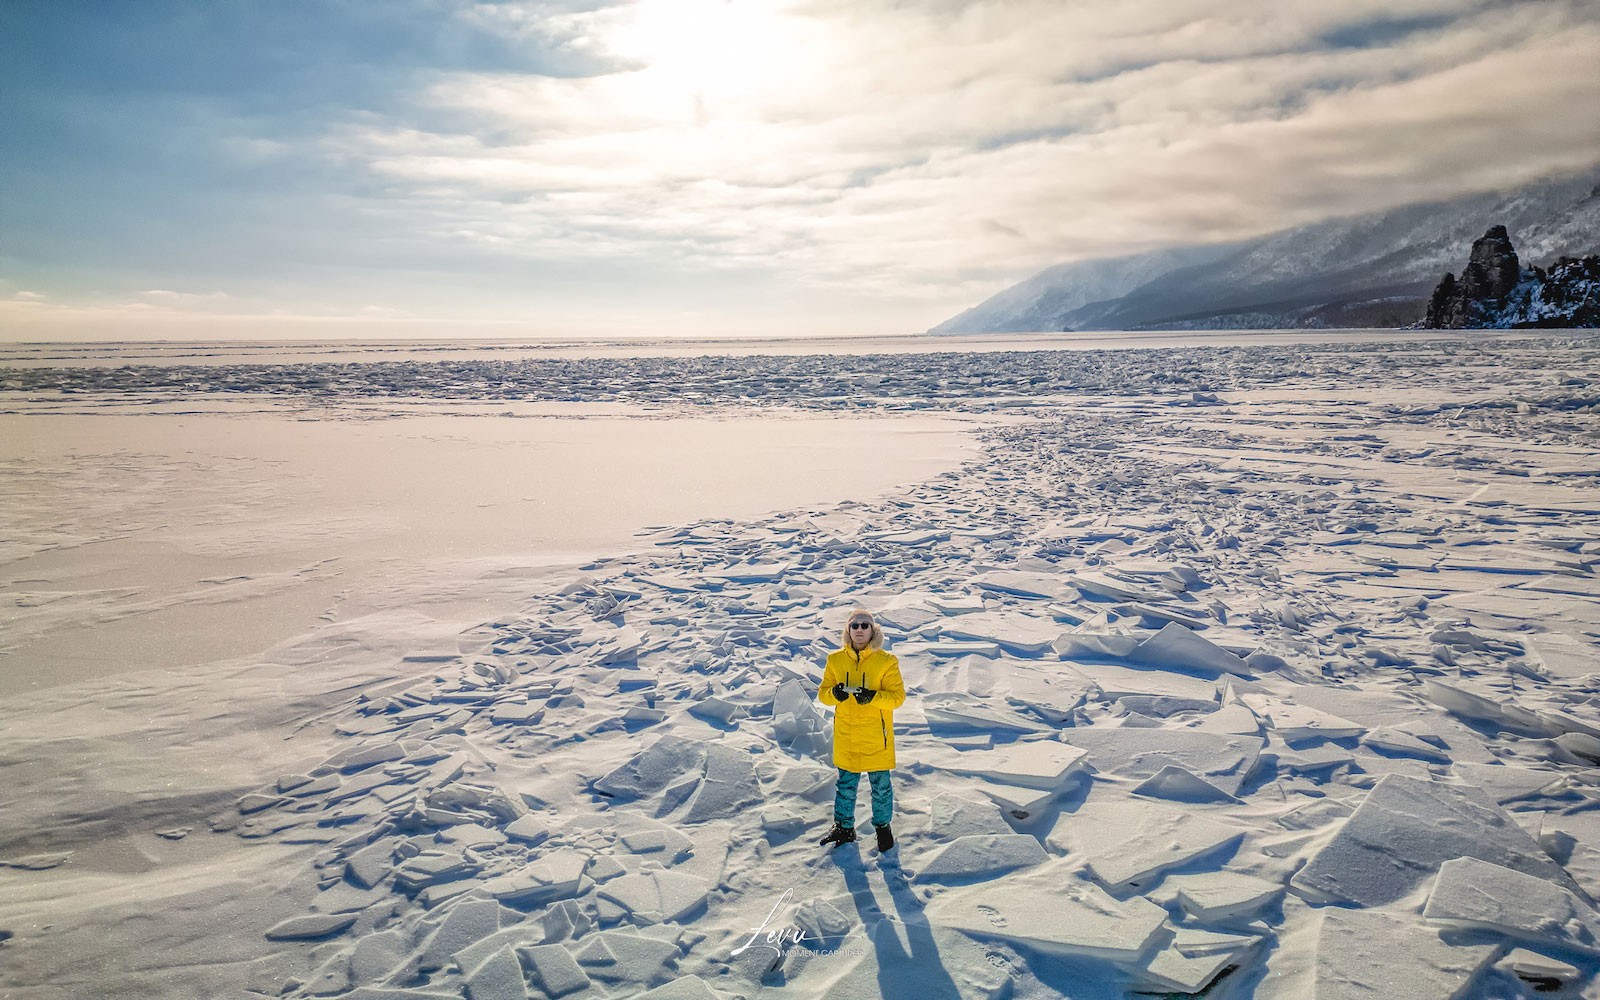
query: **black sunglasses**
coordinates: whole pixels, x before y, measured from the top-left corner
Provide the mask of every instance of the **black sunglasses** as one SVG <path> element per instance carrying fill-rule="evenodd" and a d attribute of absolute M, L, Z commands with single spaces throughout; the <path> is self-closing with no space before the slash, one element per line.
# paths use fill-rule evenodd
<path fill-rule="evenodd" d="M 851 629 L 872 629 L 872 622 L 853 622 L 849 625 Z"/>

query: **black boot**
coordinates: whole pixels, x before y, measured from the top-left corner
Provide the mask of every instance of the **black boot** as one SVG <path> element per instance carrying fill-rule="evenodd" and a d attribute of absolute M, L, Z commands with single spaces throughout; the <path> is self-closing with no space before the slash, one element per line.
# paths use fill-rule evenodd
<path fill-rule="evenodd" d="M 877 845 L 879 853 L 885 853 L 891 849 L 895 843 L 890 825 L 876 826 L 877 841 Z"/>
<path fill-rule="evenodd" d="M 829 847 L 854 842 L 856 838 L 856 831 L 851 827 L 836 823 L 820 842 L 820 846 Z"/>

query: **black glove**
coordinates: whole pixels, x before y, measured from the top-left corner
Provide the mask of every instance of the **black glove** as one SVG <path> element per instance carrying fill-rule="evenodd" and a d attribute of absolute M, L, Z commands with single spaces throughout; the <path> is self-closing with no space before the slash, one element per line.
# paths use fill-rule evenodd
<path fill-rule="evenodd" d="M 849 698 L 843 684 L 835 684 L 831 690 L 834 698 L 839 702 L 844 702 Z"/>
<path fill-rule="evenodd" d="M 855 694 L 856 701 L 860 704 L 864 705 L 870 702 L 875 696 L 877 692 L 871 689 L 861 688 Z"/>

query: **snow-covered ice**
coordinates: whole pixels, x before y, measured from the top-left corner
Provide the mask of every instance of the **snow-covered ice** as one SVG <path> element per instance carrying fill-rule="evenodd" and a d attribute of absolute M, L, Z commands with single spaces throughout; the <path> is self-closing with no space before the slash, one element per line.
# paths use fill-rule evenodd
<path fill-rule="evenodd" d="M 1478 789 L 1392 774 L 1380 779 L 1327 845 L 1323 846 L 1291 880 L 1291 888 L 1310 899 L 1375 907 L 1396 902 L 1426 883 L 1446 861 L 1466 857 L 1490 862 L 1557 884 L 1571 881 L 1567 875 L 1513 819 Z"/>
<path fill-rule="evenodd" d="M 1063 859 L 1046 866 L 972 887 L 953 889 L 935 899 L 928 909 L 928 918 L 941 926 L 957 929 L 979 938 L 993 938 L 1036 948 L 1048 954 L 1109 960 L 1122 963 L 1135 963 L 1154 941 L 1166 920 L 1165 910 L 1139 896 L 1121 903 L 1095 885 L 1075 879 L 1070 862 Z"/>
<path fill-rule="evenodd" d="M 1331 906 L 1310 919 L 1320 922 L 1314 946 L 1314 976 L 1305 992 L 1293 994 L 1293 986 L 1269 984 L 1270 995 L 1299 995 L 1324 1000 L 1355 1000 L 1377 996 L 1402 1000 L 1436 1000 L 1468 996 L 1473 981 L 1493 959 L 1498 949 L 1493 941 L 1452 941 L 1411 915 L 1378 910 L 1346 910 Z"/>
<path fill-rule="evenodd" d="M 6 699 L 0 706 L 0 990 L 21 996 L 520 997 L 919 997 L 1500 998 L 1600 996 L 1600 717 L 1600 540 L 1594 417 L 1600 410 L 1600 341 L 1547 335 L 1126 351 L 552 358 L 257 365 L 164 358 L 163 367 L 0 368 L 6 426 L 49 430 L 0 453 L 18 490 L 8 499 Z M 412 520 L 532 487 L 434 469 L 425 504 L 399 511 L 390 499 L 319 509 L 293 481 L 274 484 L 245 445 L 234 463 L 138 449 L 130 421 L 186 420 L 197 457 L 220 431 L 283 420 L 357 425 L 369 447 L 407 428 L 479 459 L 535 423 L 589 446 L 640 429 L 634 452 L 702 468 L 709 455 L 665 447 L 688 417 L 791 428 L 772 445 L 854 454 L 850 434 L 899 425 L 907 442 L 968 427 L 980 450 L 928 449 L 887 479 L 702 514 L 679 506 L 609 546 L 540 557 L 503 512 L 484 507 L 474 560 L 433 545 Z M 896 849 L 880 857 L 860 806 L 861 840 L 827 854 L 815 845 L 832 812 L 831 713 L 813 698 L 822 662 L 854 604 L 877 609 L 909 687 L 897 719 Z M 117 670 L 121 644 L 137 667 L 157 664 L 162 629 L 237 619 L 249 655 L 174 658 L 161 670 Z M 245 619 L 310 601 L 315 627 L 267 637 Z M 71 655 L 69 675 L 32 682 L 15 670 L 41 651 Z"/>
<path fill-rule="evenodd" d="M 1245 833 L 1244 829 L 1210 819 L 1199 813 L 1165 804 L 1145 803 L 1132 799 L 1099 802 L 1092 798 L 1074 813 L 1060 815 L 1045 843 L 1069 857 L 1082 858 L 1085 872 L 1112 892 L 1148 887 L 1164 871 L 1186 867 L 1207 855 L 1220 854 L 1235 846 Z"/>

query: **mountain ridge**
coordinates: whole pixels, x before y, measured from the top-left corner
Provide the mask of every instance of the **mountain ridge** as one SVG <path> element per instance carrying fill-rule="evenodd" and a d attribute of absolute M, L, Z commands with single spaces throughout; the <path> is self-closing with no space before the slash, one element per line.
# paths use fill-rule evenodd
<path fill-rule="evenodd" d="M 1339 218 L 1228 244 L 1180 246 L 1139 254 L 1054 265 L 928 330 L 929 334 L 1219 328 L 1405 326 L 1422 321 L 1430 294 L 1444 273 L 1458 266 L 1465 249 L 1492 224 L 1507 225 L 1528 261 L 1553 262 L 1559 257 L 1600 253 L 1600 169 L 1593 168 L 1508 189 Z"/>

